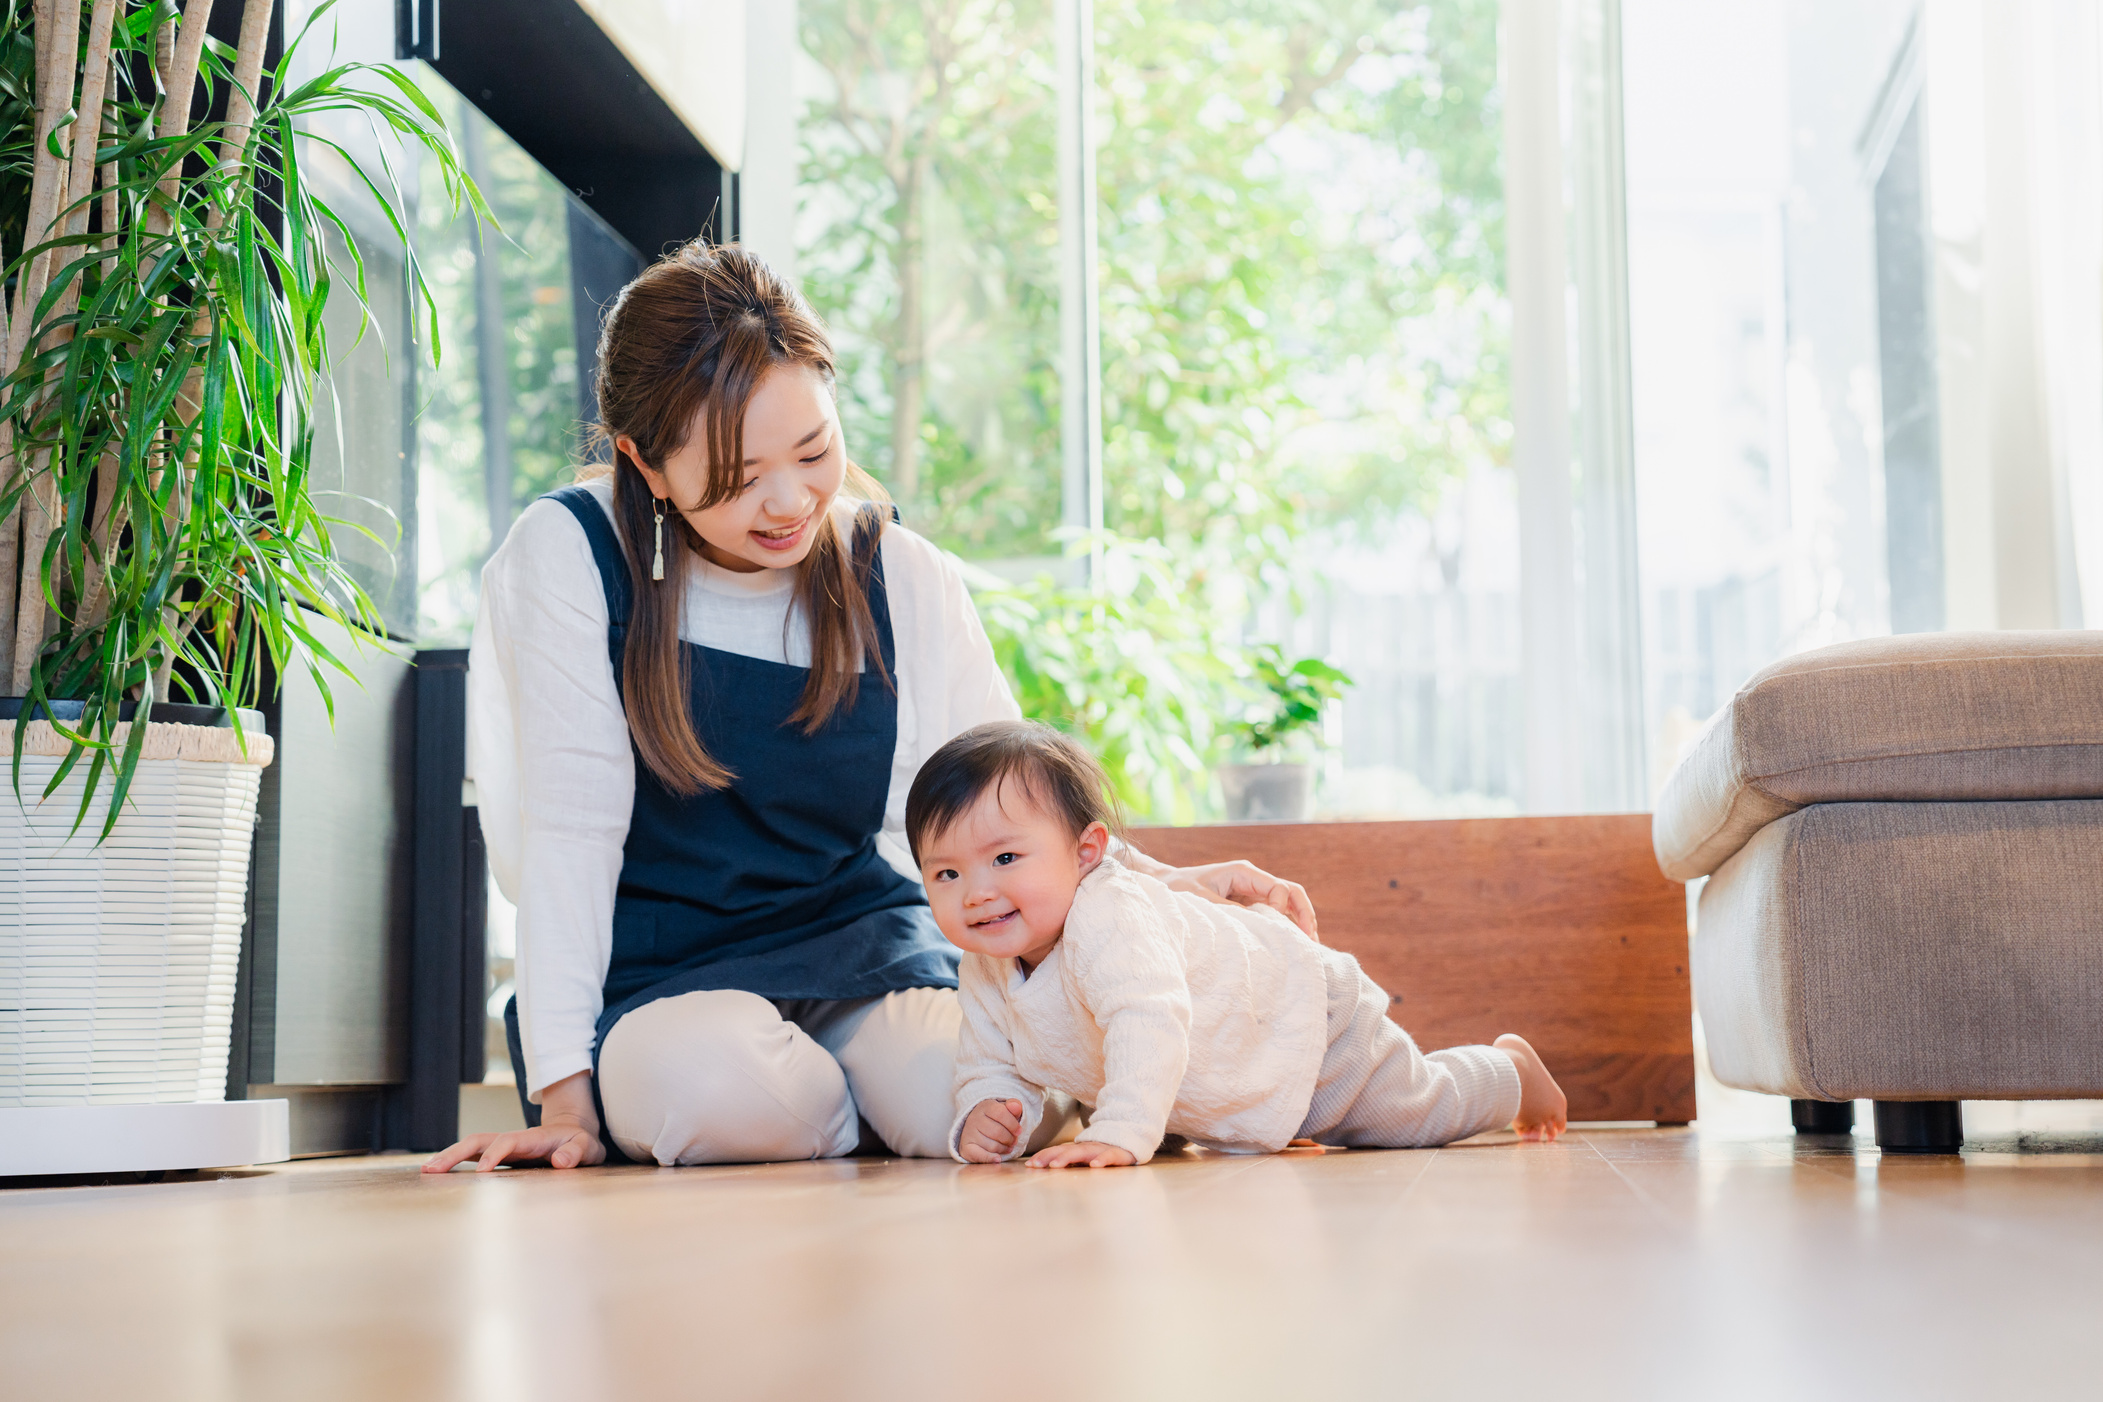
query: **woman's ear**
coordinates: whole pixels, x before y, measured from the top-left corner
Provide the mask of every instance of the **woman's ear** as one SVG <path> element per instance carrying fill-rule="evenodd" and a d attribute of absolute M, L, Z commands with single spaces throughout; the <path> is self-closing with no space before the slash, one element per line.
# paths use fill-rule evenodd
<path fill-rule="evenodd" d="M 641 457 L 637 445 L 631 436 L 623 434 L 617 436 L 614 441 L 615 450 L 625 456 L 641 475 L 652 494 L 660 500 L 669 500 L 669 486 L 664 474 L 648 466 Z"/>
<path fill-rule="evenodd" d="M 1095 868 L 1107 853 L 1110 839 L 1106 825 L 1099 820 L 1089 824 L 1080 835 L 1077 854 L 1080 866 L 1084 875 Z"/>

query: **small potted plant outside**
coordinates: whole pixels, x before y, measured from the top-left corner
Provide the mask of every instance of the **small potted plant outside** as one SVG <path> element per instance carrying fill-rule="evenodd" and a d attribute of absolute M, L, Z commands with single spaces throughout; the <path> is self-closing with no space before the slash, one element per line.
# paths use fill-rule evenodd
<path fill-rule="evenodd" d="M 1352 681 L 1345 672 L 1312 656 L 1288 662 L 1278 644 L 1262 644 L 1251 651 L 1250 664 L 1256 694 L 1241 719 L 1224 728 L 1229 742 L 1245 760 L 1221 764 L 1218 771 L 1229 821 L 1306 821 L 1313 815 L 1316 773 L 1315 754 L 1321 744 L 1320 728 L 1326 704 L 1339 698 Z"/>
<path fill-rule="evenodd" d="M 260 769 L 273 757 L 256 705 L 291 668 L 348 670 L 320 640 L 320 620 L 368 637 L 380 631 L 378 610 L 342 565 L 312 478 L 315 388 L 333 362 L 321 312 L 331 296 L 367 297 L 350 229 L 308 180 L 302 154 L 317 142 L 341 154 L 402 237 L 419 303 L 432 306 L 407 241 L 394 180 L 311 128 L 323 116 L 364 118 L 383 139 L 438 162 L 448 194 L 488 213 L 461 170 L 439 114 L 402 71 L 348 63 L 295 83 L 291 56 L 265 70 L 274 0 L 244 0 L 236 46 L 209 39 L 210 0 L 0 0 L 0 262 L 6 269 L 0 363 L 0 729 L 11 780 L 0 797 L 0 1117 L 221 1101 Z M 12 1157 L 60 1129 L 0 1126 L 0 1174 L 203 1166 L 118 1157 L 87 1165 Z M 325 233 L 351 247 L 352 270 L 332 266 Z"/>

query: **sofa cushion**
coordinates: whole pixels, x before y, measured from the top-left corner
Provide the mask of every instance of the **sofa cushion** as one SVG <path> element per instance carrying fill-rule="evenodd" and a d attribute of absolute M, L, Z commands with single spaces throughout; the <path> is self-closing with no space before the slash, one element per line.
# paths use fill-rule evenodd
<path fill-rule="evenodd" d="M 1692 953 L 1694 988 L 1712 1069 L 1727 1086 L 1799 1098 L 1962 1099 L 2090 1098 L 2103 1091 L 2103 916 L 2094 876 L 2103 870 L 2103 801 L 1818 804 L 1768 825 L 1713 875 L 1702 892 Z"/>
<path fill-rule="evenodd" d="M 1791 656 L 1757 673 L 1697 736 L 1672 773 L 1656 805 L 1652 839 L 1661 866 L 1671 878 L 1686 881 L 1711 873 L 1772 821 L 1809 804 L 1837 802 L 1980 801 L 2103 797 L 2103 631 L 1914 634 L 1850 642 Z"/>

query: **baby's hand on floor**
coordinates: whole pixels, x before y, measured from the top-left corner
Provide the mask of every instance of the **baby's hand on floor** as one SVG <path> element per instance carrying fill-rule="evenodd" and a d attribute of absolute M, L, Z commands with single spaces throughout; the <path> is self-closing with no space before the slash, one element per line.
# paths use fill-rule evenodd
<path fill-rule="evenodd" d="M 1495 1039 L 1493 1045 L 1512 1059 L 1520 1077 L 1522 1093 L 1520 1108 L 1511 1125 L 1522 1140 L 1550 1142 L 1560 1137 L 1567 1127 L 1567 1099 L 1537 1053 L 1523 1037 L 1507 1033 Z"/>
<path fill-rule="evenodd" d="M 974 1106 L 967 1116 L 959 1136 L 959 1151 L 969 1163 L 999 1163 L 1015 1148 L 1022 1124 L 1023 1108 L 1021 1101 L 986 1099 Z"/>
<path fill-rule="evenodd" d="M 1029 1167 L 1044 1169 L 1084 1166 L 1095 1168 L 1129 1166 L 1136 1164 L 1136 1157 L 1127 1150 L 1107 1143 L 1078 1140 L 1042 1150 L 1030 1160 Z"/>

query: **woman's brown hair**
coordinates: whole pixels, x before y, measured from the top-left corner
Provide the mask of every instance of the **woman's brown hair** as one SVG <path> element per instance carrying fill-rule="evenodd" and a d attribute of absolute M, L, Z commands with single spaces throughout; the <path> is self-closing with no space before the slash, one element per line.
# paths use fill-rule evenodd
<path fill-rule="evenodd" d="M 611 449 L 614 515 L 628 568 L 632 601 L 622 672 L 623 699 L 631 734 L 642 761 L 667 788 L 684 796 L 728 786 L 735 776 L 708 752 L 695 729 L 689 699 L 688 658 L 678 635 L 690 558 L 699 546 L 682 516 L 672 514 L 664 545 L 664 579 L 651 580 L 655 498 L 636 465 L 612 443 L 627 436 L 641 461 L 656 468 L 685 445 L 698 423 L 708 450 L 708 483 L 699 502 L 672 504 L 683 510 L 705 509 L 733 497 L 743 484 L 743 421 L 751 395 L 770 370 L 797 365 L 818 373 L 830 389 L 835 375 L 832 348 L 823 325 L 792 287 L 756 256 L 735 245 L 714 246 L 697 239 L 664 258 L 624 288 L 605 317 L 597 349 L 598 422 L 592 436 Z M 798 574 L 789 621 L 807 620 L 811 655 L 810 677 L 791 721 L 813 734 L 857 697 L 861 665 L 889 686 L 866 593 L 882 528 L 889 520 L 888 498 L 879 483 L 849 462 L 845 495 L 862 497 L 851 539 L 843 541 L 835 513 L 825 513 Z"/>

